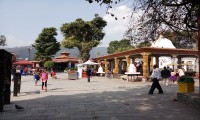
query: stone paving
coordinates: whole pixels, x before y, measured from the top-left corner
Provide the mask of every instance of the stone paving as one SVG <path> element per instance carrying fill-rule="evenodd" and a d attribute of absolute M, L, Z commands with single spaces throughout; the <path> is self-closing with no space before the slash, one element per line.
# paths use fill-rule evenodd
<path fill-rule="evenodd" d="M 88 83 L 86 78 L 75 80 L 66 80 L 67 77 L 65 73 L 57 73 L 58 79 L 49 78 L 48 83 L 48 91 L 46 92 L 41 90 L 41 82 L 39 82 L 38 86 L 34 86 L 33 76 L 22 76 L 21 92 L 17 97 L 13 97 L 13 92 L 11 95 L 11 104 L 4 105 L 4 112 L 0 112 L 0 120 L 67 120 L 162 120 L 200 120 L 200 111 L 192 106 L 175 101 L 173 100 L 176 96 L 177 88 L 177 84 L 172 84 L 168 87 L 162 86 L 165 94 L 157 94 L 157 89 L 152 96 L 147 94 L 151 86 L 151 82 L 129 82 L 118 79 L 109 79 L 105 77 L 92 77 L 90 83 Z M 16 110 L 14 106 L 16 104 L 22 106 L 25 110 Z M 196 85 L 197 93 L 199 88 Z M 13 89 L 13 82 L 12 84 L 12 91 Z"/>

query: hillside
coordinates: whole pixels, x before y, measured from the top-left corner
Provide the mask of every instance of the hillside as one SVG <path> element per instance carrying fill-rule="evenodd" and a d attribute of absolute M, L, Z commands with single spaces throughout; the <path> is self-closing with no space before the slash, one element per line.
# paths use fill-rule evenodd
<path fill-rule="evenodd" d="M 23 46 L 23 47 L 5 48 L 4 48 L 6 51 L 14 53 L 17 55 L 17 58 L 24 59 L 28 58 L 29 56 L 29 51 L 27 46 Z M 97 55 L 98 50 L 101 54 L 101 56 L 106 55 L 107 55 L 107 48 L 105 47 L 97 47 L 93 48 L 90 52 L 90 58 L 98 57 L 97 56 Z M 78 49 L 71 49 L 63 48 L 55 54 L 54 57 L 56 57 L 60 55 L 60 52 L 67 51 L 65 52 L 70 52 L 70 56 L 73 57 L 79 58 L 77 57 L 79 57 L 79 53 Z M 36 51 L 33 47 L 30 51 L 30 59 L 32 60 L 34 58 L 34 54 Z"/>

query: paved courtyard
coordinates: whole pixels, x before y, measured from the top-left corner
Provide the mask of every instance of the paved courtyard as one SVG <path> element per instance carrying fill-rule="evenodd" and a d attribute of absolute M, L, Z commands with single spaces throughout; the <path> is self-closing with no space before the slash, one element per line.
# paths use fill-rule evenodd
<path fill-rule="evenodd" d="M 75 80 L 67 80 L 67 77 L 65 73 L 58 73 L 58 79 L 49 78 L 48 83 L 48 92 L 41 91 L 41 82 L 39 82 L 38 86 L 34 86 L 33 76 L 22 76 L 21 93 L 17 97 L 13 97 L 13 92 L 11 95 L 11 104 L 4 105 L 4 112 L 0 112 L 0 120 L 68 120 L 200 120 L 200 111 L 192 106 L 184 104 L 174 100 L 177 90 L 177 84 L 172 84 L 168 87 L 162 86 L 165 94 L 157 94 L 158 92 L 156 89 L 153 95 L 149 95 L 147 94 L 151 86 L 151 82 L 129 82 L 118 79 L 110 79 L 103 77 L 92 77 L 90 83 L 88 83 L 86 78 Z M 15 104 L 22 106 L 25 110 L 15 110 Z M 196 87 L 196 92 L 198 92 L 198 87 Z M 12 83 L 12 92 L 13 90 L 13 81 Z"/>

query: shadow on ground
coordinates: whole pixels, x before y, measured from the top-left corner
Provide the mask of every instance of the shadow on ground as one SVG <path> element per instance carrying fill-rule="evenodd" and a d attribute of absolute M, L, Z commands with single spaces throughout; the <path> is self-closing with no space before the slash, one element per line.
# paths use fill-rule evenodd
<path fill-rule="evenodd" d="M 86 93 L 73 94 L 74 91 L 75 90 L 71 90 L 66 91 L 61 88 L 50 89 L 48 92 L 63 92 L 67 92 L 72 93 L 72 95 L 51 95 L 35 99 L 16 101 L 8 105 L 4 105 L 4 112 L 0 113 L 0 120 L 10 120 L 14 119 L 17 120 L 21 119 L 28 120 L 34 120 L 38 119 L 42 120 L 46 119 L 51 120 L 113 120 L 162 120 L 160 119 L 167 120 L 200 120 L 199 112 L 191 106 L 186 105 L 173 100 L 176 93 L 169 90 L 162 94 L 157 94 L 157 89 L 153 95 L 149 95 L 147 94 L 150 87 L 149 85 L 147 86 L 137 86 L 134 88 L 130 88 L 122 86 L 116 87 L 118 88 L 113 88 L 113 91 L 106 91 L 101 92 L 95 89 L 88 90 L 89 92 L 85 91 Z M 16 110 L 13 105 L 15 104 L 19 105 L 25 108 L 23 111 Z M 176 86 L 171 86 L 172 88 Z"/>

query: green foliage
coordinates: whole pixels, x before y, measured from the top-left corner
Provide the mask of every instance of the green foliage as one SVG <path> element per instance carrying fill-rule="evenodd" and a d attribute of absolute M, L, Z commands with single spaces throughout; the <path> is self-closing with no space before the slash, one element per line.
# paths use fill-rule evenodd
<path fill-rule="evenodd" d="M 34 44 L 32 46 L 38 51 L 35 54 L 35 58 L 33 59 L 38 60 L 45 62 L 43 61 L 51 60 L 52 55 L 56 54 L 56 52 L 60 50 L 60 43 L 58 42 L 57 41 L 55 37 L 57 35 L 56 28 L 52 27 L 48 28 L 44 28 L 42 31 L 42 33 L 40 33 L 37 39 L 36 39 Z"/>
<path fill-rule="evenodd" d="M 44 63 L 44 67 L 50 69 L 48 68 L 52 68 L 54 65 L 55 64 L 51 61 L 47 61 Z"/>
<path fill-rule="evenodd" d="M 68 70 L 73 71 L 77 71 L 79 69 L 76 67 L 68 68 L 67 66 L 65 69 L 67 72 Z"/>
<path fill-rule="evenodd" d="M 107 51 L 110 55 L 111 54 L 115 52 L 116 49 L 117 51 L 118 45 L 119 42 L 117 40 L 113 40 L 115 41 L 111 41 L 109 44 L 109 48 L 108 46 Z"/>
<path fill-rule="evenodd" d="M 192 32 L 190 33 L 190 37 L 186 34 L 188 34 L 188 31 L 187 33 L 183 31 L 178 32 L 174 33 L 176 32 L 165 31 L 163 35 L 167 38 L 171 40 L 173 44 L 176 48 L 185 49 L 193 49 L 195 45 L 197 42 L 197 34 L 196 32 Z M 190 38 L 191 36 L 193 38 Z"/>
<path fill-rule="evenodd" d="M 178 82 L 188 82 L 186 83 L 190 82 L 194 82 L 194 79 L 191 77 L 183 76 L 185 77 L 180 77 L 178 80 Z"/>
<path fill-rule="evenodd" d="M 107 24 L 106 20 L 105 22 L 102 17 L 100 17 L 96 14 L 94 19 L 90 21 L 85 21 L 80 18 L 76 19 L 74 22 L 68 23 L 63 24 L 60 29 L 65 38 L 61 43 L 62 46 L 70 49 L 76 47 L 79 49 L 81 59 L 84 61 L 88 60 L 90 56 L 90 54 L 89 53 L 92 48 L 98 46 L 103 38 L 105 34 L 103 31 L 103 29 Z"/>
<path fill-rule="evenodd" d="M 148 41 L 143 41 L 145 42 L 140 42 L 137 46 L 137 48 L 148 47 L 152 46 L 150 45 L 152 44 Z"/>
<path fill-rule="evenodd" d="M 109 48 L 108 46 L 107 51 L 110 55 L 111 54 L 118 52 L 122 52 L 127 50 L 134 49 L 134 48 L 133 44 L 132 46 L 130 40 L 124 39 L 123 39 L 119 41 L 117 40 L 111 41 L 109 44 Z"/>
<path fill-rule="evenodd" d="M 0 35 L 0 46 L 6 46 L 6 37 L 4 35 Z"/>
<path fill-rule="evenodd" d="M 85 0 L 91 3 L 97 3 L 101 5 L 103 4 L 107 6 L 108 9 L 112 8 L 118 4 L 123 1 L 126 4 L 130 4 L 131 8 L 132 8 L 131 23 L 125 35 L 130 37 L 133 41 L 137 42 L 146 41 L 154 41 L 160 34 L 163 30 L 168 30 L 173 31 L 173 35 L 175 32 L 175 36 L 171 39 L 176 48 L 192 49 L 194 47 L 194 43 L 197 43 L 197 41 L 200 41 L 200 37 L 195 37 L 197 32 L 200 33 L 199 30 L 200 22 L 200 1 L 198 0 L 179 0 L 181 1 L 173 0 L 131 0 L 133 1 L 125 0 Z M 133 16 L 135 12 L 140 14 L 138 18 Z M 115 16 L 113 13 L 107 12 L 107 14 L 111 14 L 111 16 Z M 134 19 L 137 18 L 137 20 Z"/>

